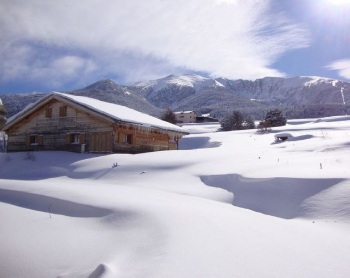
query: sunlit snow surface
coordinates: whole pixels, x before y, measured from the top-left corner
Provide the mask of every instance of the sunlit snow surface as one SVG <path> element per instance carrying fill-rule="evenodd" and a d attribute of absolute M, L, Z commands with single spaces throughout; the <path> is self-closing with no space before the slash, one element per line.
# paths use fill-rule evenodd
<path fill-rule="evenodd" d="M 184 127 L 193 133 L 184 137 L 179 150 L 132 155 L 122 154 L 98 155 L 61 152 L 35 152 L 33 161 L 24 153 L 0 154 L 0 277 L 218 277 L 350 277 L 350 116 L 289 121 L 286 127 L 275 128 L 268 134 L 259 134 L 254 130 L 231 132 L 216 132 L 218 125 L 188 125 Z M 274 134 L 282 132 L 290 133 L 292 137 L 283 142 L 275 142 Z"/>

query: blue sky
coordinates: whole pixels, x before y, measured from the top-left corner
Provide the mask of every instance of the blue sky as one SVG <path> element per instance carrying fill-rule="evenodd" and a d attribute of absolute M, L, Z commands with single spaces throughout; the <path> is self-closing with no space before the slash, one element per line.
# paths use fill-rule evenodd
<path fill-rule="evenodd" d="M 294 76 L 307 75 L 329 77 L 350 82 L 350 0 L 149 0 L 75 0 L 48 1 L 44 0 L 0 0 L 0 93 L 9 93 L 39 91 L 46 92 L 54 90 L 61 91 L 81 88 L 101 79 L 109 78 L 120 84 L 128 85 L 140 81 L 165 77 L 170 74 L 197 73 L 210 77 L 224 77 L 232 79 L 246 79 L 253 80 L 267 76 Z"/>

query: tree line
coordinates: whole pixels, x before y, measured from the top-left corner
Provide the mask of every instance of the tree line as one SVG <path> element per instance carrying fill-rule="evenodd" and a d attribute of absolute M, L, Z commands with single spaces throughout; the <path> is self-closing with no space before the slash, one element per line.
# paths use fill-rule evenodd
<path fill-rule="evenodd" d="M 236 130 L 253 129 L 257 128 L 262 130 L 271 127 L 284 126 L 287 122 L 286 118 L 283 114 L 282 110 L 278 109 L 271 109 L 273 110 L 268 110 L 263 121 L 260 121 L 256 127 L 255 120 L 249 115 L 245 115 L 239 111 L 233 111 L 225 116 L 221 122 L 221 131 L 231 131 Z"/>
<path fill-rule="evenodd" d="M 253 129 L 257 128 L 260 129 L 279 126 L 284 126 L 287 122 L 286 118 L 283 114 L 282 110 L 278 109 L 272 109 L 268 110 L 263 121 L 261 121 L 257 126 L 253 117 L 245 114 L 240 111 L 233 111 L 227 114 L 220 122 L 221 126 L 220 131 L 228 131 L 249 129 Z M 169 108 L 167 108 L 161 117 L 161 119 L 172 124 L 176 124 L 176 117 L 173 111 Z"/>

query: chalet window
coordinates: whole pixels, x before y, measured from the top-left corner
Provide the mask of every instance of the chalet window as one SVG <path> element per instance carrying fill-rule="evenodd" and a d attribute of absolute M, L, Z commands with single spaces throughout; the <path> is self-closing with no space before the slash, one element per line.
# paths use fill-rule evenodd
<path fill-rule="evenodd" d="M 71 144 L 79 144 L 80 142 L 80 134 L 74 133 L 76 134 L 71 134 L 70 136 L 71 138 L 70 137 Z"/>
<path fill-rule="evenodd" d="M 131 134 L 126 134 L 124 137 L 124 142 L 130 144 L 132 144 L 133 135 Z"/>
<path fill-rule="evenodd" d="M 43 143 L 43 137 L 42 135 L 32 134 L 34 135 L 29 135 L 27 138 L 27 145 L 42 145 Z"/>
<path fill-rule="evenodd" d="M 52 108 L 46 108 L 46 116 L 45 114 L 46 118 L 51 118 L 52 116 Z"/>
<path fill-rule="evenodd" d="M 59 115 L 60 117 L 64 117 L 67 116 L 67 106 L 61 106 L 59 109 Z"/>
<path fill-rule="evenodd" d="M 39 143 L 38 142 L 38 137 L 35 135 L 31 135 L 29 141 L 30 139 L 29 143 L 32 145 Z"/>
<path fill-rule="evenodd" d="M 81 144 L 85 143 L 85 134 L 83 133 L 68 133 L 66 136 L 66 143 L 69 144 Z"/>

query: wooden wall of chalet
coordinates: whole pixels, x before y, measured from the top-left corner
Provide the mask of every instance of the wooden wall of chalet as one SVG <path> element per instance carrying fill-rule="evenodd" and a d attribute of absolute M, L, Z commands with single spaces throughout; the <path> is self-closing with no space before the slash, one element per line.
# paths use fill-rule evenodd
<path fill-rule="evenodd" d="M 133 124 L 121 123 L 114 123 L 92 116 L 88 110 L 84 111 L 56 100 L 55 99 L 43 106 L 13 126 L 8 131 L 9 138 L 8 145 L 8 151 L 50 150 L 64 150 L 80 152 L 84 144 L 85 151 L 94 152 L 117 152 L 136 153 L 150 151 L 169 150 L 173 150 L 177 148 L 176 139 L 177 133 L 155 128 L 150 128 Z M 76 135 L 76 142 L 72 142 L 74 135 Z M 35 142 L 31 141 L 35 135 Z"/>
<path fill-rule="evenodd" d="M 176 143 L 171 141 L 172 133 L 159 129 L 127 124 L 117 124 L 115 127 L 115 152 L 143 152 L 148 151 L 173 150 L 177 148 Z"/>
<path fill-rule="evenodd" d="M 81 143 L 89 144 L 89 136 L 84 136 L 84 142 L 73 143 L 68 141 L 68 137 L 67 134 L 79 133 L 88 135 L 90 131 L 99 132 L 113 132 L 113 125 L 107 122 L 91 116 L 87 112 L 78 110 L 73 107 L 60 102 L 56 100 L 53 100 L 22 120 L 13 126 L 8 131 L 9 138 L 8 145 L 8 151 L 46 150 L 62 150 L 81 151 Z M 39 142 L 32 144 L 30 143 L 29 136 L 37 135 L 39 139 Z M 62 107 L 66 107 L 66 115 L 59 114 L 62 112 Z M 48 115 L 48 109 L 51 109 L 51 115 Z"/>

